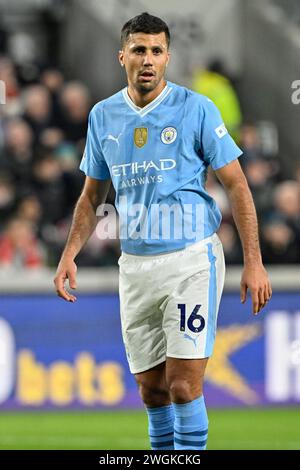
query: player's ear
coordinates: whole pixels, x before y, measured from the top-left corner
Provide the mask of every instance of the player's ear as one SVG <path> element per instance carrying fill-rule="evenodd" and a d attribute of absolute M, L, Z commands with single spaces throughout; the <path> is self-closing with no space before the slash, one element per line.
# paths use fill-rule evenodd
<path fill-rule="evenodd" d="M 124 55 L 123 50 L 120 50 L 118 54 L 119 62 L 122 67 L 124 67 Z"/>
<path fill-rule="evenodd" d="M 170 59 L 170 54 L 168 51 L 168 58 L 166 63 L 166 67 L 168 67 Z"/>

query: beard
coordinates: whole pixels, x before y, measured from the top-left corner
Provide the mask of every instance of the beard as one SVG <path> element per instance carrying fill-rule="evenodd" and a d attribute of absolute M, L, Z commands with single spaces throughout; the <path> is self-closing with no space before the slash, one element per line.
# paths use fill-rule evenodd
<path fill-rule="evenodd" d="M 136 89 L 142 94 L 146 94 L 153 91 L 159 84 L 162 78 L 158 79 L 155 77 L 152 81 L 148 82 L 141 82 L 137 81 L 136 85 Z"/>

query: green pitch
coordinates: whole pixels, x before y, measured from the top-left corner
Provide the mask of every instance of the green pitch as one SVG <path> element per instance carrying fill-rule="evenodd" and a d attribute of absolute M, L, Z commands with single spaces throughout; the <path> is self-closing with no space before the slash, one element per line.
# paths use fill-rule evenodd
<path fill-rule="evenodd" d="M 7 449 L 82 449 L 113 450 L 149 449 L 147 434 L 147 422 L 146 415 L 141 411 L 111 412 L 87 412 L 30 412 L 16 413 L 4 412 L 0 413 L 0 450 Z M 288 449 L 300 449 L 300 408 L 282 408 L 262 410 L 254 409 L 250 410 L 209 410 L 210 423 L 208 445 L 209 449 Z"/>

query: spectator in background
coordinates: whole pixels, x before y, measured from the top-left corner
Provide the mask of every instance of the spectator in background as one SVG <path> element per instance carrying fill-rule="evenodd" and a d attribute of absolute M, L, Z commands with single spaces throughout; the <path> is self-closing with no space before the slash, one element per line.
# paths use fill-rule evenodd
<path fill-rule="evenodd" d="M 230 134 L 237 140 L 239 140 L 239 132 L 242 121 L 242 115 L 238 96 L 231 81 L 222 61 L 217 60 L 210 63 L 206 69 L 198 70 L 194 73 L 192 84 L 192 89 L 197 92 L 206 96 L 214 102 L 220 111 L 225 124 Z"/>
<path fill-rule="evenodd" d="M 281 183 L 276 187 L 274 195 L 275 214 L 281 217 L 285 222 L 295 233 L 298 243 L 300 243 L 300 186 L 297 181 L 289 180 Z"/>
<path fill-rule="evenodd" d="M 6 106 L 1 107 L 0 126 L 0 234 L 1 242 L 0 265 L 25 266 L 42 266 L 46 257 L 48 265 L 56 265 L 69 228 L 68 217 L 81 190 L 84 177 L 78 167 L 85 145 L 88 115 L 91 105 L 89 90 L 80 82 L 65 82 L 63 74 L 57 68 L 46 68 L 39 74 L 35 64 L 33 80 L 22 79 L 19 68 L 17 74 L 14 64 L 9 58 L 3 56 L 0 60 L 0 78 L 4 79 L 7 85 L 8 101 Z M 100 240 L 95 236 L 90 241 L 78 264 L 97 266 L 116 264 L 119 256 L 119 247 L 117 241 Z M 47 256 L 39 257 L 39 246 L 38 239 L 48 250 Z M 16 240 L 19 227 L 21 239 Z"/>
<path fill-rule="evenodd" d="M 37 144 L 40 136 L 43 131 L 48 128 L 52 126 L 53 122 L 52 115 L 52 109 L 50 95 L 48 89 L 42 85 L 38 84 L 36 85 L 32 85 L 27 88 L 24 95 L 24 112 L 23 119 L 28 123 L 32 130 L 34 137 L 34 143 Z"/>
<path fill-rule="evenodd" d="M 21 103 L 19 98 L 20 94 L 20 91 L 15 68 L 13 63 L 8 57 L 2 56 L 0 59 L 0 80 L 5 83 L 6 104 L 0 108 L 2 113 L 6 116 L 15 116 L 21 113 Z"/>
<path fill-rule="evenodd" d="M 83 183 L 84 179 L 84 175 L 78 169 L 79 162 L 81 155 L 79 156 L 78 152 L 74 144 L 70 143 L 63 143 L 55 148 L 54 154 L 60 165 L 63 175 L 65 187 L 67 188 L 65 199 L 66 205 L 68 209 L 68 213 L 71 213 L 74 205 L 82 188 Z"/>
<path fill-rule="evenodd" d="M 15 208 L 17 199 L 16 190 L 15 186 L 9 175 L 1 172 L 0 177 L 0 231 L 4 229 L 5 224 L 7 220 L 11 215 Z"/>
<path fill-rule="evenodd" d="M 18 218 L 12 218 L 8 224 L 3 234 L 0 238 L 0 267 L 19 268 L 41 268 L 44 264 L 44 251 L 40 243 L 36 237 L 32 227 L 28 221 Z"/>
<path fill-rule="evenodd" d="M 16 217 L 26 221 L 32 226 L 36 234 L 40 233 L 42 216 L 43 215 L 42 208 L 39 200 L 35 194 L 29 194 L 22 199 L 19 204 L 16 211 Z"/>
<path fill-rule="evenodd" d="M 39 150 L 42 154 L 44 150 L 47 151 L 54 151 L 59 145 L 63 143 L 64 138 L 64 134 L 63 133 L 60 129 L 55 127 L 50 127 L 52 128 L 47 128 L 40 134 L 39 141 Z"/>
<path fill-rule="evenodd" d="M 46 68 L 41 75 L 41 82 L 48 90 L 50 94 L 52 105 L 53 115 L 56 116 L 60 113 L 59 97 L 64 84 L 64 77 L 62 73 L 58 69 L 54 68 Z"/>
<path fill-rule="evenodd" d="M 34 177 L 33 184 L 34 190 L 42 206 L 43 218 L 42 223 L 56 223 L 64 217 L 66 212 L 65 199 L 65 189 L 62 171 L 59 163 L 55 157 L 51 154 L 48 155 L 39 160 L 35 163 L 33 171 Z"/>
<path fill-rule="evenodd" d="M 9 174 L 17 187 L 18 193 L 20 195 L 24 192 L 28 191 L 31 187 L 33 155 L 33 134 L 28 124 L 23 120 L 19 118 L 14 118 L 8 121 L 5 132 L 6 144 L 1 156 L 0 157 L 0 170 Z"/>
<path fill-rule="evenodd" d="M 272 264 L 284 264 L 300 262 L 300 184 L 296 181 L 291 180 L 282 182 L 275 188 L 273 200 L 274 210 L 265 217 L 265 221 L 262 226 L 262 246 L 265 262 Z"/>
<path fill-rule="evenodd" d="M 261 146 L 260 137 L 257 129 L 254 124 L 247 123 L 247 124 L 242 125 L 240 132 L 240 144 L 242 148 L 244 153 L 244 157 L 243 162 L 245 163 L 253 159 L 260 158 L 261 154 Z"/>
<path fill-rule="evenodd" d="M 82 83 L 73 81 L 75 82 L 70 82 L 65 85 L 62 90 L 60 99 L 61 109 L 61 114 L 59 126 L 64 132 L 66 140 L 76 143 L 86 138 L 88 116 L 90 109 L 90 97 L 88 89 Z"/>
<path fill-rule="evenodd" d="M 273 216 L 275 217 L 262 226 L 261 242 L 264 261 L 269 264 L 290 264 L 300 262 L 300 247 L 298 242 L 297 244 L 296 233 L 282 218 Z"/>
<path fill-rule="evenodd" d="M 260 218 L 266 215 L 272 208 L 272 199 L 274 188 L 274 184 L 272 178 L 272 169 L 270 161 L 261 158 L 254 157 L 244 163 L 244 171 L 250 188 L 252 193 L 256 208 Z"/>

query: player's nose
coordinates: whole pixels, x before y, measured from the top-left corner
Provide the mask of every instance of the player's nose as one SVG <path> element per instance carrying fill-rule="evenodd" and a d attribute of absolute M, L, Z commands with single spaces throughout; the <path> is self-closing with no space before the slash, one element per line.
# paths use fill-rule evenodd
<path fill-rule="evenodd" d="M 147 53 L 146 55 L 145 53 L 143 64 L 145 66 L 152 66 L 153 64 L 153 60 L 152 55 L 151 53 Z"/>

